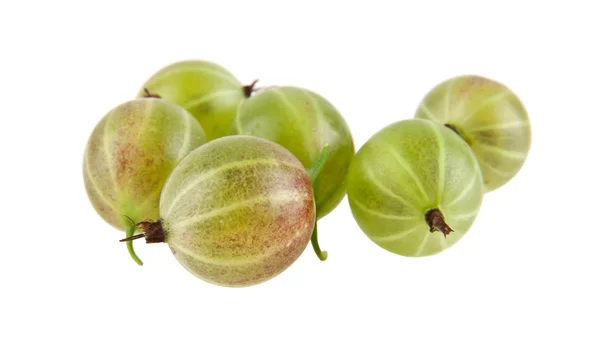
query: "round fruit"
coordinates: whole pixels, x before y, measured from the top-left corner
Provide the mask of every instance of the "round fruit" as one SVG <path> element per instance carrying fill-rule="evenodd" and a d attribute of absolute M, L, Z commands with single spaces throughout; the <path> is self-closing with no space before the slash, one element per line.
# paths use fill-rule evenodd
<path fill-rule="evenodd" d="M 175 168 L 165 184 L 160 201 L 160 219 L 154 222 L 143 222 L 138 225 L 145 233 L 133 238 L 145 237 L 147 243 L 166 242 L 177 260 L 191 273 L 208 282 L 224 286 L 237 287 L 254 285 L 275 277 L 291 265 L 301 254 L 307 245 L 315 224 L 315 203 L 310 179 L 305 169 L 295 156 L 279 145 L 261 138 L 246 136 L 231 136 L 214 140 L 193 151 Z"/>
<path fill-rule="evenodd" d="M 478 160 L 482 171 L 486 191 L 491 191 L 500 187 L 509 181 L 519 172 L 525 161 L 531 145 L 531 128 L 529 118 L 524 106 L 514 92 L 499 82 L 479 76 L 471 75 L 464 75 L 447 80 L 432 89 L 421 102 L 416 113 L 416 117 L 432 120 L 445 125 L 455 131 L 470 145 Z"/>
<path fill-rule="evenodd" d="M 138 97 L 145 96 L 149 93 L 184 107 L 199 121 L 204 130 L 209 141 L 223 136 L 230 135 L 232 129 L 231 125 L 239 105 L 245 98 L 250 96 L 253 85 L 243 86 L 233 74 L 220 65 L 208 61 L 196 60 L 186 60 L 171 64 L 159 70 L 146 81 L 138 93 Z"/>
<path fill-rule="evenodd" d="M 339 204 L 346 194 L 346 177 L 348 168 L 354 153 L 354 146 L 350 129 L 342 116 L 331 103 L 321 96 L 309 90 L 297 87 L 284 86 L 282 87 L 271 87 L 257 92 L 250 98 L 242 103 L 235 121 L 238 134 L 258 136 L 278 143 L 293 153 L 307 168 L 315 164 L 325 146 L 329 146 L 329 155 L 320 174 L 313 184 L 317 208 L 317 219 L 323 218 Z M 318 250 L 316 236 L 312 245 Z M 327 256 L 317 251 L 322 260 Z"/>
<path fill-rule="evenodd" d="M 426 256 L 438 253 L 453 245 L 468 231 L 475 219 L 483 199 L 483 182 L 476 158 L 465 142 L 449 129 L 432 121 L 411 119 L 392 124 L 379 131 L 364 144 L 353 159 L 348 177 L 348 199 L 354 217 L 360 227 L 373 242 L 391 252 L 405 256 Z"/>
<path fill-rule="evenodd" d="M 83 169 L 84 184 L 90 201 L 97 212 L 106 222 L 120 230 L 125 230 L 132 235 L 134 230 L 128 218 L 139 220 L 158 217 L 159 197 L 165 180 L 172 170 L 190 151 L 204 143 L 206 139 L 200 124 L 184 109 L 174 104 L 156 98 L 140 98 L 123 103 L 108 112 L 94 128 L 87 142 L 84 158 Z M 129 243 L 130 253 L 137 263 L 141 263 Z"/>

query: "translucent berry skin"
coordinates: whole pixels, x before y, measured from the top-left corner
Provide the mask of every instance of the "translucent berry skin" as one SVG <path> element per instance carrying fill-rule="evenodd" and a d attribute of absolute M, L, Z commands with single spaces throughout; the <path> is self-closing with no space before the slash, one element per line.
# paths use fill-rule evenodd
<path fill-rule="evenodd" d="M 449 79 L 441 83 L 428 92 L 420 104 L 414 117 L 432 120 L 442 124 L 449 124 L 469 144 L 478 159 L 483 175 L 486 192 L 494 190 L 504 185 L 520 171 L 527 157 L 531 143 L 531 128 L 529 118 L 524 106 L 514 92 L 499 82 L 479 76 L 471 75 L 464 75 Z"/>
<path fill-rule="evenodd" d="M 301 254 L 309 242 L 315 223 L 315 205 L 311 182 L 305 169 L 296 157 L 279 145 L 261 138 L 248 136 L 231 136 L 217 139 L 202 146 L 191 153 L 175 168 L 165 185 L 160 199 L 160 213 L 165 235 L 165 241 L 170 247 L 176 259 L 191 273 L 208 282 L 222 286 L 239 287 L 255 285 L 273 278 L 289 267 Z"/>
<path fill-rule="evenodd" d="M 243 102 L 236 118 L 236 133 L 257 136 L 276 142 L 290 151 L 308 168 L 317 161 L 324 146 L 329 143 L 329 155 L 321 173 L 315 182 L 314 189 L 317 206 L 317 219 L 322 218 L 337 207 L 346 194 L 346 179 L 347 171 L 355 150 L 352 136 L 346 121 L 331 103 L 321 96 L 307 89 L 297 87 L 283 86 L 269 88 L 258 92 L 249 99 Z"/>
<path fill-rule="evenodd" d="M 348 200 L 354 217 L 363 232 L 376 244 L 389 251 L 403 256 L 416 257 L 434 255 L 454 245 L 470 228 L 478 214 L 483 197 L 483 187 L 482 176 L 475 157 L 467 144 L 456 134 L 442 125 L 426 120 L 409 119 L 397 122 L 382 129 L 369 139 L 360 149 L 353 160 L 348 177 Z M 444 237 L 443 233 L 438 231 L 431 232 L 425 218 L 426 212 L 438 208 L 443 214 L 446 222 L 454 231 Z"/>
<path fill-rule="evenodd" d="M 177 104 L 188 110 L 200 123 L 209 141 L 224 136 L 230 135 L 232 129 L 231 125 L 239 105 L 245 98 L 243 86 L 233 74 L 220 65 L 208 61 L 196 60 L 189 60 L 174 63 L 162 68 L 150 77 L 139 90 L 138 97 L 146 96 L 145 88 L 153 95 L 157 95 L 166 100 Z"/>
<path fill-rule="evenodd" d="M 206 141 L 204 133 L 199 123 L 184 109 L 174 104 L 154 98 L 144 98 L 129 101 L 119 105 L 107 113 L 94 128 L 88 140 L 85 150 L 83 166 L 84 184 L 90 201 L 97 212 L 104 220 L 116 228 L 123 231 L 130 222 L 122 216 L 127 216 L 136 222 L 146 219 L 156 219 L 158 215 L 159 199 L 163 184 L 174 167 L 191 151 Z"/>

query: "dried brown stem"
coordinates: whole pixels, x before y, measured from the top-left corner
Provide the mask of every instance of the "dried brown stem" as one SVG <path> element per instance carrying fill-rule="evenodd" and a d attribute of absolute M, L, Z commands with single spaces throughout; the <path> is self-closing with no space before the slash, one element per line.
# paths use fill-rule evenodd
<path fill-rule="evenodd" d="M 146 243 L 160 243 L 165 242 L 165 232 L 161 220 L 159 220 L 154 222 L 150 221 L 143 221 L 134 225 L 138 228 L 144 233 L 136 235 L 123 239 L 121 239 L 120 242 L 125 242 L 135 240 L 141 238 L 145 238 Z"/>
<path fill-rule="evenodd" d="M 145 95 L 144 96 L 144 97 L 149 98 L 156 98 L 160 99 L 161 97 L 160 95 L 152 93 L 146 88 L 144 88 Z"/>
<path fill-rule="evenodd" d="M 453 125 L 449 124 L 444 124 L 446 127 L 452 130 L 457 134 L 460 136 L 462 135 L 459 132 Z"/>
<path fill-rule="evenodd" d="M 258 78 L 251 83 L 252 84 L 247 85 L 242 88 L 244 96 L 247 98 L 251 98 L 250 97 L 255 90 L 255 87 L 258 81 Z"/>
<path fill-rule="evenodd" d="M 425 215 L 425 219 L 427 223 L 430 228 L 430 232 L 439 231 L 443 233 L 445 238 L 451 232 L 455 231 L 450 228 L 450 226 L 445 223 L 444 217 L 442 213 L 439 209 L 430 209 Z"/>

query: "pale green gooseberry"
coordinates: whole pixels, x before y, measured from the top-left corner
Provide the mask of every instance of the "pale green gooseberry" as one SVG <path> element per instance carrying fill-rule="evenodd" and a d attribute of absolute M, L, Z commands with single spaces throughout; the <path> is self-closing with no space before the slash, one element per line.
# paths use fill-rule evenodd
<path fill-rule="evenodd" d="M 467 144 L 454 132 L 440 124 L 422 119 L 410 119 L 394 123 L 382 129 L 373 136 L 360 148 L 352 162 L 348 176 L 348 200 L 355 220 L 366 235 L 379 246 L 396 254 L 409 257 L 429 256 L 443 251 L 457 243 L 470 228 L 478 214 L 483 197 L 483 179 L 475 156 Z"/>
<path fill-rule="evenodd" d="M 477 157 L 483 175 L 486 192 L 499 188 L 515 177 L 525 163 L 531 144 L 531 127 L 529 117 L 523 104 L 514 92 L 504 85 L 492 79 L 474 75 L 464 75 L 449 79 L 432 88 L 423 99 L 415 115 L 418 119 L 428 119 L 444 125 L 453 130 L 467 142 Z"/>

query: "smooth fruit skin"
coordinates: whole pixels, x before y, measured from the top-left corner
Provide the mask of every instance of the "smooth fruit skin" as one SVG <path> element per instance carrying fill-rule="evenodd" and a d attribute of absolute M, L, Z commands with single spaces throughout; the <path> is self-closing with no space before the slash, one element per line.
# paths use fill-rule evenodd
<path fill-rule="evenodd" d="M 483 198 L 482 176 L 473 153 L 462 139 L 451 130 L 439 124 L 425 120 L 410 119 L 397 122 L 382 129 L 369 139 L 360 149 L 352 162 L 348 177 L 348 199 L 354 217 L 360 227 L 372 241 L 388 251 L 405 256 L 416 257 L 436 254 L 452 246 L 469 230 L 477 215 Z M 446 222 L 454 231 L 446 237 L 439 231 L 431 232 L 424 216 L 431 209 L 438 209 L 443 213 Z"/>
<path fill-rule="evenodd" d="M 173 63 L 159 70 L 148 79 L 139 90 L 138 97 L 144 97 L 146 93 L 144 89 L 166 100 L 177 104 L 188 110 L 200 123 L 209 141 L 223 136 L 230 135 L 232 127 L 232 123 L 239 105 L 245 98 L 243 86 L 233 74 L 220 65 L 208 61 L 198 60 L 187 60 Z"/>
<path fill-rule="evenodd" d="M 346 194 L 346 175 L 355 150 L 352 136 L 346 121 L 331 103 L 321 96 L 307 89 L 287 86 L 269 88 L 258 92 L 249 99 L 243 102 L 236 118 L 236 133 L 261 137 L 280 144 L 290 151 L 308 168 L 316 162 L 324 146 L 329 143 L 329 155 L 321 173 L 315 182 L 314 189 L 317 206 L 317 214 L 318 220 L 331 212 L 339 204 Z"/>
<path fill-rule="evenodd" d="M 122 216 L 126 215 L 137 222 L 146 219 L 156 219 L 158 215 L 159 197 L 165 180 L 175 166 L 191 151 L 207 141 L 200 125 L 189 113 L 179 106 L 159 99 L 149 98 L 141 98 L 122 103 L 107 113 L 94 128 L 86 144 L 83 166 L 84 182 L 88 197 L 98 214 L 107 222 L 119 230 L 125 230 L 125 224 L 130 222 Z"/>
<path fill-rule="evenodd" d="M 501 83 L 484 77 L 473 75 L 465 75 L 452 78 L 441 83 L 428 92 L 420 104 L 415 116 L 421 118 L 432 120 L 442 124 L 450 124 L 472 148 L 479 162 L 483 174 L 485 187 L 487 192 L 494 190 L 504 185 L 518 173 L 526 160 L 531 144 L 531 128 L 529 118 L 524 106 L 515 93 Z"/>
<path fill-rule="evenodd" d="M 305 169 L 296 157 L 279 145 L 261 138 L 246 136 L 233 136 L 221 138 L 205 144 L 188 155 L 175 169 L 165 185 L 160 202 L 160 213 L 167 242 L 177 260 L 194 275 L 210 283 L 231 287 L 238 287 L 254 285 L 275 277 L 291 265 L 301 254 L 308 244 L 315 222 L 315 205 L 311 182 Z"/>

